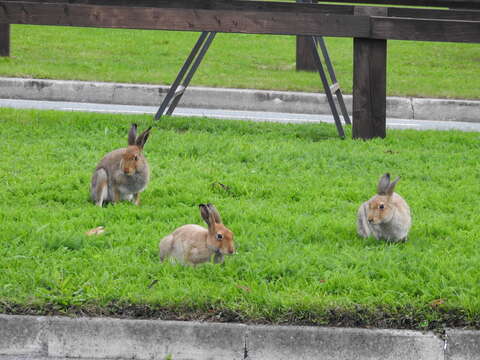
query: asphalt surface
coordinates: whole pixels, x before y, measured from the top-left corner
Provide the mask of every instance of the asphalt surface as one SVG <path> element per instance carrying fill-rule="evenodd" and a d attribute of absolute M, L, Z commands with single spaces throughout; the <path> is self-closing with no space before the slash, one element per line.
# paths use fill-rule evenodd
<path fill-rule="evenodd" d="M 173 115 L 182 116 L 195 116 L 222 119 L 244 120 L 262 122 L 297 123 L 317 123 L 321 122 L 330 123 L 334 123 L 333 117 L 329 115 L 320 115 L 289 113 L 284 113 L 265 111 L 244 111 L 238 110 L 216 109 L 184 108 L 178 106 Z M 145 114 L 152 115 L 156 113 L 158 107 L 150 106 L 107 104 L 76 102 L 46 101 L 30 100 L 8 99 L 0 99 L 0 107 L 6 107 L 22 109 L 34 109 L 89 112 L 100 113 L 137 114 Z M 480 123 L 451 121 L 420 120 L 387 118 L 387 128 L 392 129 L 437 130 L 455 130 L 476 132 L 480 132 Z"/>

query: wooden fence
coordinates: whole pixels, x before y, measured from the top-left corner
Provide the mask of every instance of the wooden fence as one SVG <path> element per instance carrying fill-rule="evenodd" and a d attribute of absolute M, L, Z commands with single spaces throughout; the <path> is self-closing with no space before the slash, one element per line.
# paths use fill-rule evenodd
<path fill-rule="evenodd" d="M 350 37 L 354 39 L 353 122 L 353 138 L 386 137 L 386 69 L 387 41 L 391 39 L 427 41 L 480 43 L 480 0 L 372 0 L 368 1 L 332 0 L 336 3 L 366 3 L 388 5 L 406 5 L 425 6 L 430 8 L 409 8 L 405 7 L 294 3 L 239 0 L 34 0 L 28 1 L 0 0 L 0 54 L 9 54 L 9 24 L 57 25 L 68 26 L 167 30 L 286 35 L 316 35 L 338 37 Z"/>

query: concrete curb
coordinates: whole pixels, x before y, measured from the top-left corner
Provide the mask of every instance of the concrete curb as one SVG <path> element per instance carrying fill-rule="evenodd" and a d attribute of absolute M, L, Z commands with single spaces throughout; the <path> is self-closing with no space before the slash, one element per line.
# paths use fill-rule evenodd
<path fill-rule="evenodd" d="M 64 359 L 68 358 L 87 359 L 164 359 L 170 357 L 175 360 L 192 359 L 247 359 L 252 360 L 315 359 L 336 360 L 341 359 L 424 360 L 471 360 L 480 358 L 480 331 L 447 330 L 445 341 L 433 334 L 407 330 L 386 330 L 285 326 L 270 326 L 150 320 L 127 320 L 104 318 L 79 318 L 0 315 L 0 360 L 27 359 Z"/>
<path fill-rule="evenodd" d="M 59 101 L 72 101 L 96 103 L 155 106 L 159 106 L 168 90 L 167 86 L 115 83 L 15 78 L 0 78 L 0 98 Z M 218 88 L 194 87 L 189 87 L 182 99 L 180 106 L 194 108 L 281 112 L 307 114 L 331 114 L 325 95 L 320 93 L 310 93 Z M 480 101 L 431 99 L 390 97 L 387 100 L 387 117 L 405 119 L 476 122 L 480 122 Z M 352 95 L 344 95 L 347 108 L 351 113 Z"/>

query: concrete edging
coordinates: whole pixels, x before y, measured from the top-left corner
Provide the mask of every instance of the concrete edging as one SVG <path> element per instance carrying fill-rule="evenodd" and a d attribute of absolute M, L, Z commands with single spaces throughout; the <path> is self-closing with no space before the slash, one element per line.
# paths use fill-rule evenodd
<path fill-rule="evenodd" d="M 56 80 L 12 78 L 0 77 L 0 98 L 57 101 L 70 101 L 113 104 L 159 106 L 168 90 L 168 86 L 116 83 Z M 189 87 L 182 99 L 181 107 L 235 110 L 260 111 L 313 114 L 331 114 L 325 94 L 320 93 L 289 92 L 246 89 L 237 89 L 194 87 Z M 387 97 L 387 117 L 406 119 L 475 122 L 480 122 L 480 101 Z M 352 102 L 352 95 L 344 95 L 347 108 L 351 114 Z"/>
<path fill-rule="evenodd" d="M 446 341 L 433 334 L 407 330 L 393 330 L 287 326 L 271 326 L 151 320 L 133 320 L 102 318 L 79 318 L 0 315 L 0 360 L 25 359 L 64 359 L 68 358 L 87 359 L 164 359 L 170 357 L 175 360 L 198 359 L 238 359 L 279 360 L 300 358 L 304 360 L 315 359 L 336 360 L 340 359 L 417 360 L 471 360 L 480 358 L 480 331 L 446 330 Z"/>

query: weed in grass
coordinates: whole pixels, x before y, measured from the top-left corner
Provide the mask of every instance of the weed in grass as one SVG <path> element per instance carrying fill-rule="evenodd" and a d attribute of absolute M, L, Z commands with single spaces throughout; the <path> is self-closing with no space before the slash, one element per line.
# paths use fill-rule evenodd
<path fill-rule="evenodd" d="M 98 158 L 112 149 L 124 146 L 124 135 L 133 121 L 143 128 L 151 121 L 144 117 L 0 109 L 0 134 L 6 155 L 0 163 L 0 223 L 0 311 L 9 313 L 109 315 L 210 320 L 414 328 L 432 328 L 447 325 L 480 327 L 479 246 L 480 231 L 478 179 L 479 137 L 478 133 L 390 131 L 386 139 L 369 141 L 339 140 L 333 125 L 293 125 L 179 118 L 169 118 L 157 124 L 145 150 L 152 170 L 151 182 L 138 207 L 126 202 L 100 209 L 88 201 L 89 180 Z M 221 210 L 224 223 L 234 232 L 238 254 L 229 258 L 222 267 L 208 264 L 194 268 L 159 263 L 157 241 L 177 227 L 187 223 L 203 224 L 197 205 L 211 201 Z M 396 191 L 408 201 L 413 213 L 413 225 L 407 244 L 391 244 L 356 237 L 356 208 L 373 194 L 379 176 L 387 171 L 403 176 Z M 86 231 L 104 225 L 106 232 L 99 236 L 85 236 Z M 442 299 L 442 306 L 431 306 L 436 299 Z"/>

